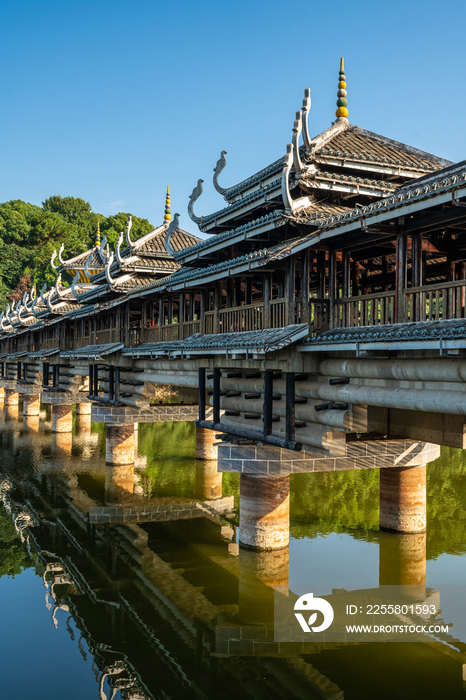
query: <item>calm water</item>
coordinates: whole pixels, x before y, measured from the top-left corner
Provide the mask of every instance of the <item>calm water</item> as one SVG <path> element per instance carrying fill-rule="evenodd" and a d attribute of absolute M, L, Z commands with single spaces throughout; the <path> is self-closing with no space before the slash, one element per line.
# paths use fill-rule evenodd
<path fill-rule="evenodd" d="M 46 414 L 41 419 L 38 433 L 26 429 L 23 420 L 0 411 L 0 484 L 5 505 L 0 507 L 0 678 L 2 698 L 80 698 L 202 698 L 211 699 L 248 698 L 326 698 L 351 700 L 407 698 L 465 698 L 462 664 L 466 662 L 466 644 L 331 644 L 305 654 L 277 649 L 269 636 L 273 614 L 271 591 L 274 584 L 372 588 L 391 577 L 398 564 L 400 538 L 378 532 L 378 471 L 365 471 L 291 476 L 291 538 L 289 551 L 260 555 L 237 548 L 239 476 L 223 474 L 222 483 L 195 459 L 195 435 L 192 423 L 140 424 L 133 505 L 142 511 L 147 504 L 158 508 L 163 521 L 99 524 L 94 530 L 87 525 L 87 513 L 109 501 L 112 492 L 105 466 L 104 427 L 93 423 L 92 432 L 75 432 L 71 438 L 52 436 Z M 440 460 L 428 466 L 428 530 L 425 542 L 420 536 L 418 552 L 427 547 L 426 585 L 466 584 L 466 460 L 460 451 L 444 449 Z M 185 519 L 186 513 L 213 488 L 232 498 L 224 511 Z M 414 565 L 422 572 L 423 560 Z"/>

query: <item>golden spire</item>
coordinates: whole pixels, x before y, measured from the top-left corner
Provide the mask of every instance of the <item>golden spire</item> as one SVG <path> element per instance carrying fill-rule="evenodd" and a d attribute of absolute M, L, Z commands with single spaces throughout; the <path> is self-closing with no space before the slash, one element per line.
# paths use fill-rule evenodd
<path fill-rule="evenodd" d="M 164 222 L 166 223 L 170 222 L 171 218 L 171 210 L 170 203 L 171 205 L 170 198 L 169 186 L 167 186 L 167 192 L 165 205 L 165 209 Z"/>
<path fill-rule="evenodd" d="M 101 242 L 100 235 L 100 222 L 99 220 L 97 224 L 96 241 L 96 245 L 99 246 L 100 246 Z"/>
<path fill-rule="evenodd" d="M 338 88 L 337 97 L 338 95 L 337 104 L 336 117 L 339 119 L 343 119 L 347 120 L 348 115 L 347 102 L 346 80 L 344 66 L 344 60 L 342 57 L 340 60 L 340 68 Z"/>

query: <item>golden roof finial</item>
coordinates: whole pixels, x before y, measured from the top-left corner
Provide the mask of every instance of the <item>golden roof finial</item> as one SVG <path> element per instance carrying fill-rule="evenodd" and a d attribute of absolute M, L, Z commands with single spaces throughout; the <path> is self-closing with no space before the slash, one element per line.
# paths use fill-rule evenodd
<path fill-rule="evenodd" d="M 101 237 L 100 228 L 100 222 L 99 220 L 97 224 L 96 241 L 96 245 L 100 247 L 101 241 L 100 235 Z"/>
<path fill-rule="evenodd" d="M 167 192 L 166 196 L 165 209 L 164 222 L 168 223 L 171 219 L 171 207 L 169 186 L 167 186 Z"/>
<path fill-rule="evenodd" d="M 340 68 L 338 88 L 337 97 L 338 95 L 337 104 L 336 117 L 339 119 L 343 119 L 347 120 L 348 115 L 347 102 L 346 79 L 344 67 L 344 58 L 340 58 Z"/>

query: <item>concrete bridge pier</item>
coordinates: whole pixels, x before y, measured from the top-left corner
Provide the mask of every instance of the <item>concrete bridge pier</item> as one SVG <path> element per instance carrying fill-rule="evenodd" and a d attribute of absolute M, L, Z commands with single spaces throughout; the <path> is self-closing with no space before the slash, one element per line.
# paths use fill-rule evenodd
<path fill-rule="evenodd" d="M 57 433 L 72 433 L 72 404 L 52 404 L 52 432 Z"/>
<path fill-rule="evenodd" d="M 204 500 L 216 499 L 222 497 L 222 481 L 223 477 L 222 473 L 218 472 L 216 461 L 210 460 L 196 465 L 195 490 L 197 498 Z"/>
<path fill-rule="evenodd" d="M 4 387 L 0 387 L 0 402 L 3 402 L 5 399 L 5 389 Z"/>
<path fill-rule="evenodd" d="M 380 529 L 400 533 L 417 533 L 424 532 L 426 528 L 426 463 L 417 466 L 395 467 L 380 469 L 380 513 L 379 517 Z"/>
<path fill-rule="evenodd" d="M 196 426 L 196 459 L 203 460 L 217 460 L 217 448 L 215 444 L 217 441 L 215 435 L 215 431 Z"/>
<path fill-rule="evenodd" d="M 39 415 L 25 415 L 23 419 L 23 429 L 27 432 L 33 432 L 38 433 L 40 424 L 40 419 Z"/>
<path fill-rule="evenodd" d="M 40 406 L 41 394 L 23 394 L 23 416 L 35 417 L 40 415 Z"/>
<path fill-rule="evenodd" d="M 395 534 L 381 531 L 379 541 L 379 585 L 425 586 L 426 580 L 426 532 L 414 534 Z"/>
<path fill-rule="evenodd" d="M 106 464 L 119 466 L 124 465 L 134 465 L 135 455 L 135 437 L 134 424 L 118 425 L 106 423 Z"/>
<path fill-rule="evenodd" d="M 106 423 L 106 465 L 105 498 L 106 503 L 110 505 L 132 503 L 134 488 L 135 435 L 134 423 L 123 425 L 107 424 Z"/>
<path fill-rule="evenodd" d="M 91 431 L 91 417 L 92 405 L 89 403 L 76 403 L 76 431 L 79 433 L 87 433 Z"/>
<path fill-rule="evenodd" d="M 5 406 L 13 407 L 14 406 L 18 406 L 19 404 L 19 393 L 18 393 L 13 389 L 5 389 L 4 398 Z"/>
<path fill-rule="evenodd" d="M 255 550 L 276 550 L 289 546 L 289 508 L 290 476 L 262 476 L 257 474 L 251 475 L 240 474 L 240 531 L 239 540 L 240 546 Z"/>
<path fill-rule="evenodd" d="M 278 550 L 264 551 L 254 551 L 240 548 L 239 553 L 239 613 L 241 622 L 248 625 L 258 623 L 273 625 L 274 613 L 274 586 L 288 586 L 289 580 L 289 546 Z"/>

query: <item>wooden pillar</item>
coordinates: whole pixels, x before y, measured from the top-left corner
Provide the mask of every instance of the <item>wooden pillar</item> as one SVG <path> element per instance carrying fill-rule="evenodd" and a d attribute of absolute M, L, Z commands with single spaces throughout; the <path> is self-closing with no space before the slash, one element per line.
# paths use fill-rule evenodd
<path fill-rule="evenodd" d="M 288 260 L 288 268 L 286 272 L 285 310 L 285 319 L 286 325 L 293 325 L 295 322 L 295 259 L 294 255 L 291 255 Z"/>
<path fill-rule="evenodd" d="M 352 283 L 352 296 L 359 296 L 360 280 L 360 267 L 359 262 L 355 261 L 353 266 Z"/>
<path fill-rule="evenodd" d="M 388 291 L 388 256 L 383 256 L 382 259 L 382 271 L 383 287 L 383 291 Z"/>
<path fill-rule="evenodd" d="M 301 297 L 302 295 L 301 320 L 302 323 L 309 323 L 310 319 L 309 312 L 310 306 L 309 302 L 310 292 L 309 286 L 310 282 L 310 250 L 306 249 L 303 253 L 302 283 Z"/>
<path fill-rule="evenodd" d="M 342 257 L 342 297 L 346 298 L 350 296 L 350 266 L 351 260 L 349 251 L 344 251 Z"/>
<path fill-rule="evenodd" d="M 241 277 L 235 277 L 235 293 L 234 306 L 239 306 L 241 305 L 242 293 L 242 281 Z"/>
<path fill-rule="evenodd" d="M 325 288 L 326 266 L 326 251 L 318 251 L 317 256 L 317 299 L 325 299 Z"/>
<path fill-rule="evenodd" d="M 332 249 L 329 253 L 329 286 L 328 290 L 329 308 L 329 327 L 334 328 L 335 312 L 336 288 L 337 277 L 337 273 L 336 264 L 337 266 L 336 251 Z"/>
<path fill-rule="evenodd" d="M 220 299 L 220 283 L 217 281 L 214 288 L 214 305 L 213 328 L 213 333 L 219 333 L 220 328 L 219 323 Z"/>
<path fill-rule="evenodd" d="M 248 305 L 252 304 L 252 278 L 247 276 L 246 281 L 246 293 L 245 304 Z"/>
<path fill-rule="evenodd" d="M 263 328 L 271 328 L 271 309 L 270 305 L 271 299 L 271 273 L 268 272 L 263 275 Z"/>
<path fill-rule="evenodd" d="M 206 289 L 202 289 L 200 295 L 200 329 L 199 329 L 201 334 L 205 334 L 205 321 L 206 299 Z"/>
<path fill-rule="evenodd" d="M 402 230 L 397 237 L 396 246 L 396 285 L 395 308 L 395 322 L 400 323 L 405 322 L 406 318 L 405 287 L 406 289 L 407 275 L 407 234 Z"/>
<path fill-rule="evenodd" d="M 417 233 L 412 235 L 412 287 L 422 287 L 422 275 L 423 271 L 422 264 L 422 233 Z M 421 299 L 421 295 L 417 293 L 411 303 L 413 304 L 412 313 L 412 320 L 417 321 L 422 320 Z"/>

